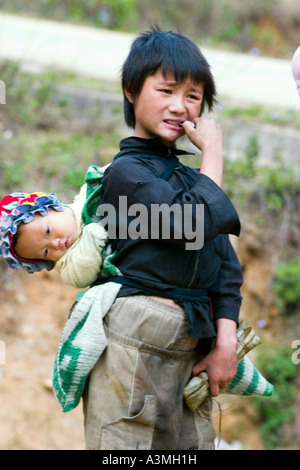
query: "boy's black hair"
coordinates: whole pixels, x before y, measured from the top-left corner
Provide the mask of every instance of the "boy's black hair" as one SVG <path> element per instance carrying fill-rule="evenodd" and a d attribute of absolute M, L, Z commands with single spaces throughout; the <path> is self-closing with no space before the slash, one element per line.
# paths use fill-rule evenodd
<path fill-rule="evenodd" d="M 146 78 L 156 73 L 157 69 L 161 69 L 164 77 L 170 72 L 174 75 L 176 81 L 183 82 L 188 76 L 193 81 L 202 83 L 204 87 L 204 97 L 201 105 L 200 116 L 206 107 L 211 111 L 215 102 L 216 90 L 215 83 L 208 63 L 197 45 L 189 38 L 181 34 L 170 31 L 165 32 L 156 27 L 150 31 L 142 33 L 133 41 L 129 54 L 123 65 L 122 72 L 122 84 L 124 96 L 124 112 L 126 124 L 130 127 L 135 128 L 135 116 L 133 106 L 126 97 L 125 90 L 129 92 L 132 98 L 136 98 L 139 94 Z"/>

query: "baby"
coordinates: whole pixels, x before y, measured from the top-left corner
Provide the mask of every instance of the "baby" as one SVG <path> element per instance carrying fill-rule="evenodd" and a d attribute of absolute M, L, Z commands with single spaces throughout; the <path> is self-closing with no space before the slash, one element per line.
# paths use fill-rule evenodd
<path fill-rule="evenodd" d="M 102 264 L 103 250 L 106 246 L 107 234 L 102 225 L 97 221 L 83 225 L 82 214 L 87 198 L 87 184 L 84 184 L 72 204 L 67 205 L 60 202 L 54 194 L 46 194 L 42 192 L 35 192 L 31 193 L 17 192 L 7 195 L 0 200 L 0 252 L 12 269 L 23 269 L 31 273 L 37 272 L 43 269 L 50 270 L 54 268 L 60 275 L 65 283 L 78 288 L 89 286 L 94 282 L 99 274 Z M 93 167 L 94 171 L 98 177 L 97 186 L 104 172 L 98 167 Z"/>

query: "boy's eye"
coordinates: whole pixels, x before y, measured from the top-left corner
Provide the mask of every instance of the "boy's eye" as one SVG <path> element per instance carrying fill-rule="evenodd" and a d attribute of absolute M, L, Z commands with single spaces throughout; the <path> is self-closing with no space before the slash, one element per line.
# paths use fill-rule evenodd
<path fill-rule="evenodd" d="M 50 233 L 50 228 L 51 227 L 47 226 L 46 231 L 46 235 L 49 235 Z"/>
<path fill-rule="evenodd" d="M 44 253 L 45 259 L 48 255 L 48 249 L 45 249 Z"/>
<path fill-rule="evenodd" d="M 193 94 L 191 94 L 187 97 L 193 100 L 195 100 L 199 101 L 202 99 L 198 96 Z"/>

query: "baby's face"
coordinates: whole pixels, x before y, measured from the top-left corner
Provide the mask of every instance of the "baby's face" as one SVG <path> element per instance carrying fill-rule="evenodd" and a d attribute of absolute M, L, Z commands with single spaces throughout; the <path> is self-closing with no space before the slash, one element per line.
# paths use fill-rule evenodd
<path fill-rule="evenodd" d="M 16 255 L 24 259 L 35 259 L 55 262 L 62 257 L 69 247 L 76 241 L 78 236 L 77 229 L 77 224 L 73 213 L 68 207 L 61 211 L 50 209 L 47 215 L 43 216 L 36 214 L 33 220 L 28 223 L 23 223 L 17 228 L 20 233 L 15 248 Z"/>

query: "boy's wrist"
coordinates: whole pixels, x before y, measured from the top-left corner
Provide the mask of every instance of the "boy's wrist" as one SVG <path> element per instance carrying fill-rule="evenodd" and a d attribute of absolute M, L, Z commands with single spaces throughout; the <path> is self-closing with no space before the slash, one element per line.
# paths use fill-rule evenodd
<path fill-rule="evenodd" d="M 204 174 L 214 181 L 219 187 L 222 187 L 223 177 L 223 155 L 217 158 L 213 152 L 203 152 L 202 157 L 202 162 L 200 170 L 200 174 Z"/>
<path fill-rule="evenodd" d="M 226 348 L 230 347 L 235 348 L 237 347 L 237 325 L 235 321 L 230 319 L 222 318 L 217 320 L 216 324 L 217 330 L 216 347 L 219 348 L 225 347 Z"/>

